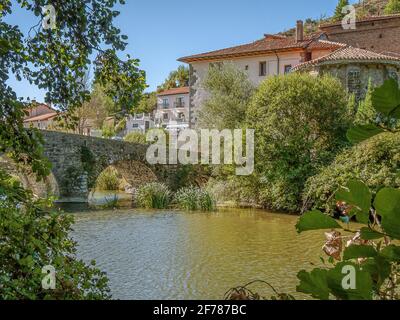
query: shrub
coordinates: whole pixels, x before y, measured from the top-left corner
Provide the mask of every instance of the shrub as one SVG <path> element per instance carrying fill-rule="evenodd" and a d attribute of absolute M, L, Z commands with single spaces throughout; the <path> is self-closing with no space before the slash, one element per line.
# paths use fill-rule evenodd
<path fill-rule="evenodd" d="M 120 190 L 121 181 L 121 177 L 120 177 L 118 172 L 115 168 L 111 167 L 108 167 L 100 174 L 96 182 L 96 188 L 97 190 L 106 191 L 116 191 Z"/>
<path fill-rule="evenodd" d="M 178 191 L 175 196 L 174 201 L 180 209 L 192 211 L 198 210 L 207 211 L 211 211 L 215 209 L 215 201 L 209 192 L 196 187 L 187 187 L 179 190 Z"/>
<path fill-rule="evenodd" d="M 146 135 L 140 132 L 134 131 L 133 131 L 129 133 L 123 139 L 127 142 L 141 144 L 146 144 Z"/>
<path fill-rule="evenodd" d="M 168 207 L 170 203 L 171 199 L 171 193 L 169 189 L 165 184 L 154 182 L 155 183 L 150 183 L 142 186 L 138 189 L 136 197 L 136 202 L 139 207 L 150 209 L 164 209 Z"/>
<path fill-rule="evenodd" d="M 89 265 L 76 258 L 76 244 L 70 236 L 74 220 L 72 216 L 59 213 L 50 209 L 52 202 L 43 200 L 34 202 L 32 193 L 23 189 L 19 183 L 13 180 L 6 174 L 0 170 L 0 233 L 1 237 L 0 246 L 0 300 L 72 300 L 105 299 L 110 298 L 107 278 L 104 273 L 97 269 L 94 262 Z M 53 266 L 56 271 L 56 290 L 45 290 L 42 286 L 43 275 L 42 268 L 46 266 Z"/>
<path fill-rule="evenodd" d="M 393 187 L 400 187 L 400 177 L 399 173 L 400 163 L 400 133 L 393 134 L 387 133 L 383 133 L 363 142 L 338 154 L 332 164 L 322 169 L 320 173 L 313 177 L 309 178 L 306 184 L 303 196 L 304 206 L 305 209 L 310 208 L 320 209 L 332 213 L 335 206 L 335 202 L 332 196 L 337 188 L 346 184 L 349 179 L 360 179 L 375 193 L 380 186 Z"/>
<path fill-rule="evenodd" d="M 259 184 L 256 177 L 253 175 L 248 177 L 244 176 L 243 177 L 237 176 L 229 176 L 224 179 L 210 179 L 208 183 L 206 188 L 217 202 L 218 203 L 232 203 L 237 206 L 245 205 L 256 206 L 260 204 L 259 197 Z"/>
<path fill-rule="evenodd" d="M 331 76 L 315 77 L 308 74 L 294 74 L 270 78 L 262 82 L 249 107 L 247 115 L 247 127 L 255 130 L 255 160 L 256 170 L 264 187 L 260 190 L 261 200 L 266 206 L 272 209 L 290 211 L 299 211 L 301 203 L 301 196 L 306 180 L 317 172 L 318 168 L 331 162 L 335 155 L 345 143 L 346 139 L 345 135 L 348 124 L 347 95 L 340 82 Z"/>

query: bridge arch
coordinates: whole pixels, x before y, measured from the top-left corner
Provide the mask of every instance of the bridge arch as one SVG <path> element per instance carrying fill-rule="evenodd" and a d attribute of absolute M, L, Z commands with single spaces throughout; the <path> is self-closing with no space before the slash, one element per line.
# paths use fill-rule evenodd
<path fill-rule="evenodd" d="M 43 198 L 48 196 L 52 196 L 59 197 L 59 186 L 58 182 L 56 178 L 52 172 L 46 177 L 42 180 L 38 180 L 36 174 L 34 174 L 30 168 L 18 165 L 11 159 L 5 156 L 0 156 L 0 167 L 10 174 L 13 177 L 20 181 L 23 187 L 27 189 L 31 190 L 34 195 L 39 198 Z"/>

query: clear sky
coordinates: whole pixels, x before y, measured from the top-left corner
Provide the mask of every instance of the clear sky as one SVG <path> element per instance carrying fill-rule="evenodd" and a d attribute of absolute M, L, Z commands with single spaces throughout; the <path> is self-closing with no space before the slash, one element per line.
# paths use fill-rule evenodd
<path fill-rule="evenodd" d="M 129 35 L 129 43 L 126 52 L 141 60 L 141 68 L 147 72 L 148 91 L 154 90 L 168 76 L 169 72 L 181 64 L 176 61 L 179 57 L 223 48 L 250 42 L 262 38 L 264 33 L 276 33 L 294 27 L 297 19 L 318 18 L 324 14 L 331 15 L 338 0 L 203 0 L 199 1 L 183 0 L 126 0 L 126 5 L 120 7 L 121 14 L 115 21 L 125 35 Z M 9 83 L 15 88 L 20 96 L 34 98 L 42 102 L 44 94 L 36 88 L 12 79 Z M 19 24 L 24 31 L 36 23 L 31 17 L 20 11 L 9 21 Z M 354 0 L 350 3 L 358 2 Z"/>

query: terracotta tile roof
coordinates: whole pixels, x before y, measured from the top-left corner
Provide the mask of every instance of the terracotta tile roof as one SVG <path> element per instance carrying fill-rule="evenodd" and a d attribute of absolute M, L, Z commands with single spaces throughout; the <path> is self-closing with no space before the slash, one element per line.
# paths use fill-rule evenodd
<path fill-rule="evenodd" d="M 178 88 L 175 88 L 163 91 L 157 94 L 159 96 L 173 95 L 180 94 L 188 94 L 190 91 L 189 87 L 182 87 Z"/>
<path fill-rule="evenodd" d="M 317 40 L 319 41 L 314 41 L 306 48 L 310 50 L 323 49 L 337 49 L 342 47 L 346 47 L 347 45 L 342 43 L 325 40 Z"/>
<path fill-rule="evenodd" d="M 291 70 L 295 71 L 322 64 L 338 63 L 343 62 L 392 62 L 400 64 L 400 58 L 392 56 L 377 53 L 370 51 L 349 46 L 346 46 L 319 58 L 297 65 Z"/>
<path fill-rule="evenodd" d="M 59 114 L 55 112 L 51 112 L 49 113 L 48 113 L 33 117 L 25 119 L 24 121 L 25 123 L 29 122 L 42 121 L 48 120 L 57 116 Z"/>
<path fill-rule="evenodd" d="M 219 59 L 242 56 L 250 56 L 279 51 L 302 50 L 309 48 L 312 43 L 313 45 L 312 49 L 318 49 L 319 47 L 326 48 L 337 48 L 339 44 L 332 42 L 327 42 L 329 41 L 319 43 L 321 36 L 325 34 L 322 32 L 316 32 L 305 37 L 303 41 L 297 42 L 295 37 L 287 37 L 279 35 L 270 35 L 266 34 L 264 38 L 249 44 L 246 44 L 228 48 L 195 55 L 180 58 L 178 61 L 189 62 L 203 60 L 212 60 Z"/>
<path fill-rule="evenodd" d="M 372 16 L 361 18 L 363 19 L 357 19 L 357 23 L 365 23 L 374 21 L 387 20 L 393 19 L 400 18 L 400 14 L 394 14 L 390 15 Z M 321 23 L 320 28 L 322 31 L 325 27 L 326 28 L 334 26 L 341 26 L 341 22 L 332 22 L 328 23 L 322 24 Z"/>

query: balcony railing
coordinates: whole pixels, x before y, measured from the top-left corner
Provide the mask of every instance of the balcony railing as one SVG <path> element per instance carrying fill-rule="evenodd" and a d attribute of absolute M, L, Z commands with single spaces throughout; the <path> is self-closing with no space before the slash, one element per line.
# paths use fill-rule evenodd
<path fill-rule="evenodd" d="M 176 101 L 178 102 L 174 102 L 174 107 L 177 108 L 183 108 L 185 107 L 185 103 L 182 101 Z"/>
<path fill-rule="evenodd" d="M 169 108 L 170 104 L 169 106 L 169 103 L 163 103 L 159 106 L 161 106 L 161 108 L 165 109 Z"/>

